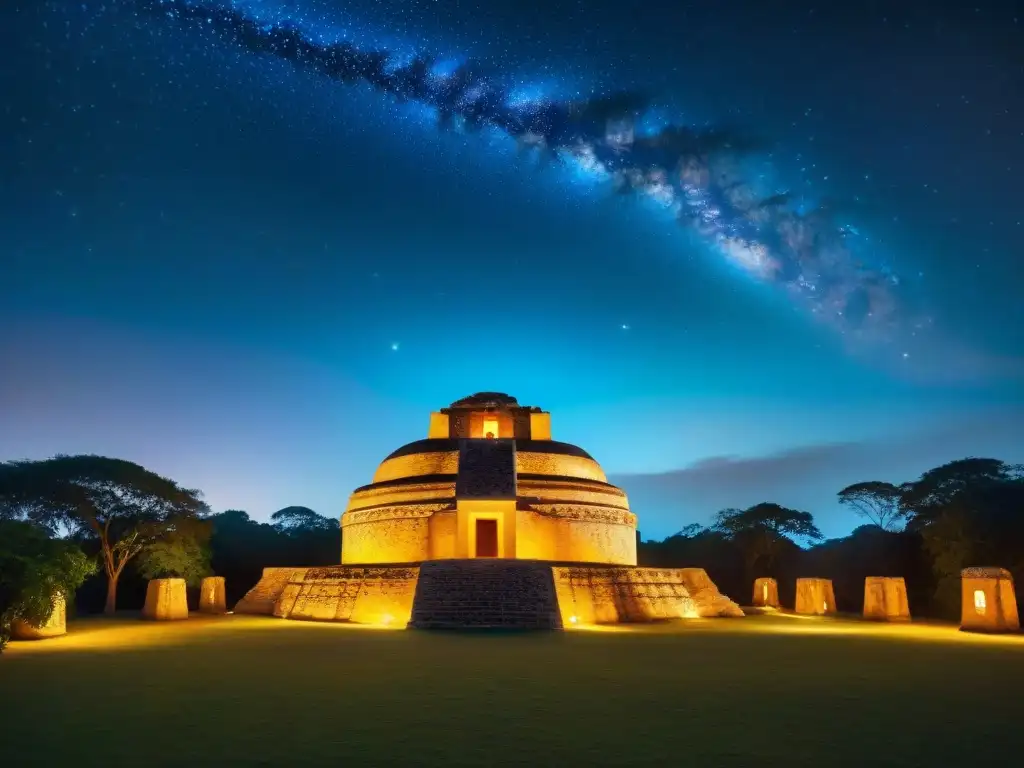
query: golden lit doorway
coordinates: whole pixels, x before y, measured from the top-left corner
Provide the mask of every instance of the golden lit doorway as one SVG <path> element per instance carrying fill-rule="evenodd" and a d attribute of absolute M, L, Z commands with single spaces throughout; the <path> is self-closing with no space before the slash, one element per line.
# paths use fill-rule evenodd
<path fill-rule="evenodd" d="M 487 439 L 496 439 L 499 435 L 498 419 L 484 419 L 483 424 L 483 436 Z"/>
<path fill-rule="evenodd" d="M 493 519 L 477 519 L 475 522 L 475 556 L 478 558 L 494 558 L 498 557 L 498 521 Z"/>

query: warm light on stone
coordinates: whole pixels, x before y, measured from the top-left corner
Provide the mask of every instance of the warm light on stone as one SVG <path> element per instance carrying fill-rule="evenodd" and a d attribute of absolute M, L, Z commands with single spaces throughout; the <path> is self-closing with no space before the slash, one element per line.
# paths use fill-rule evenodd
<path fill-rule="evenodd" d="M 370 484 L 354 491 L 342 519 L 343 564 L 379 564 L 420 562 L 428 559 L 490 557 L 636 565 L 636 519 L 622 490 L 609 484 L 599 464 L 579 447 L 551 440 L 550 415 L 499 393 L 481 393 L 431 415 L 429 437 L 403 446 L 382 461 Z M 497 528 L 497 554 L 489 554 L 494 524 Z M 487 535 L 488 545 L 478 552 L 480 532 Z"/>
<path fill-rule="evenodd" d="M 905 582 L 902 577 L 866 577 L 865 583 L 863 617 L 867 619 L 883 621 L 908 620 L 911 618 Z"/>
<path fill-rule="evenodd" d="M 757 607 L 773 608 L 778 609 L 780 606 L 777 581 L 773 578 L 766 577 L 756 578 L 754 583 L 753 596 L 753 600 L 752 604 Z"/>
<path fill-rule="evenodd" d="M 989 632 L 993 633 L 1018 631 L 1020 627 L 1013 580 L 1009 571 L 995 567 L 977 567 L 964 569 L 961 576 L 962 584 L 962 598 L 961 629 L 966 631 Z"/>
<path fill-rule="evenodd" d="M 161 621 L 187 619 L 188 615 L 186 584 L 184 579 L 178 578 L 152 579 L 148 584 L 144 608 L 142 614 L 144 618 Z"/>
<path fill-rule="evenodd" d="M 225 581 L 224 577 L 211 576 L 203 578 L 200 586 L 199 611 L 204 613 L 215 614 L 227 613 Z"/>
<path fill-rule="evenodd" d="M 828 579 L 816 578 L 798 578 L 796 584 L 796 590 L 795 613 L 803 615 L 828 615 L 836 613 L 835 600 L 832 582 Z"/>
<path fill-rule="evenodd" d="M 428 437 L 400 447 L 381 462 L 370 484 L 354 490 L 342 518 L 342 565 L 320 568 L 265 568 L 260 582 L 235 605 L 235 613 L 271 614 L 282 618 L 348 622 L 398 628 L 481 626 L 557 629 L 572 626 L 686 617 L 743 616 L 737 604 L 721 594 L 702 569 L 660 569 L 636 567 L 636 519 L 622 490 L 610 484 L 597 462 L 579 447 L 551 440 L 550 415 L 501 393 L 478 393 L 430 415 Z"/>
<path fill-rule="evenodd" d="M 66 634 L 66 602 L 63 595 L 58 595 L 54 600 L 54 606 L 48 618 L 40 624 L 33 624 L 20 620 L 14 621 L 11 630 L 11 637 L 15 640 L 34 640 L 60 636 Z"/>

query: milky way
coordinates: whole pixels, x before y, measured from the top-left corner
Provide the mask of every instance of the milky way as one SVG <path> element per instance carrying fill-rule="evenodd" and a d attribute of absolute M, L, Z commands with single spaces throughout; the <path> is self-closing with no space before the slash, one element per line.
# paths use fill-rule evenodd
<path fill-rule="evenodd" d="M 494 128 L 515 140 L 519 147 L 605 183 L 618 193 L 643 198 L 667 212 L 717 254 L 753 278 L 777 286 L 796 304 L 852 339 L 883 343 L 893 356 L 907 357 L 907 343 L 925 324 L 910 314 L 899 278 L 863 252 L 868 249 L 857 228 L 842 223 L 825 207 L 808 210 L 785 189 L 764 189 L 762 183 L 743 171 L 743 159 L 760 148 L 731 130 L 669 125 L 652 132 L 641 130 L 651 106 L 640 94 L 629 92 L 602 94 L 579 100 L 525 99 L 497 73 L 479 63 L 446 64 L 423 52 L 412 56 L 387 50 L 362 48 L 343 39 L 329 39 L 315 24 L 285 8 L 203 2 L 191 0 L 139 0 L 143 7 L 187 25 L 201 25 L 229 45 L 240 46 L 253 54 L 273 56 L 340 83 L 367 85 L 393 98 L 417 103 L 435 111 L 438 127 L 466 131 Z"/>

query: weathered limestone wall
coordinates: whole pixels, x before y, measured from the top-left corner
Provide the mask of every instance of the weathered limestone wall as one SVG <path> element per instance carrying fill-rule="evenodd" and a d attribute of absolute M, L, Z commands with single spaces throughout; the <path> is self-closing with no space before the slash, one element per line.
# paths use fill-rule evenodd
<path fill-rule="evenodd" d="M 263 569 L 262 577 L 257 584 L 244 595 L 242 599 L 237 602 L 234 608 L 234 613 L 266 615 L 273 615 L 275 604 L 287 584 L 293 580 L 300 580 L 309 568 L 281 567 L 269 567 Z"/>
<path fill-rule="evenodd" d="M 455 510 L 449 511 L 435 512 L 428 520 L 428 527 L 430 559 L 448 559 L 456 556 L 458 528 L 458 516 Z"/>
<path fill-rule="evenodd" d="M 202 578 L 199 594 L 199 611 L 204 613 L 217 614 L 222 614 L 227 612 L 226 601 L 225 578 L 216 576 Z"/>
<path fill-rule="evenodd" d="M 34 640 L 54 637 L 66 634 L 66 602 L 63 595 L 58 595 L 54 601 L 54 607 L 49 617 L 40 624 L 33 624 L 20 620 L 14 621 L 11 630 L 11 638 L 15 640 Z"/>
<path fill-rule="evenodd" d="M 524 510 L 516 510 L 516 557 L 522 559 L 529 559 L 553 561 L 557 559 L 555 527 L 553 518 Z"/>
<path fill-rule="evenodd" d="M 778 593 L 778 585 L 776 579 L 768 577 L 760 577 L 754 581 L 752 606 L 780 609 L 780 603 Z"/>
<path fill-rule="evenodd" d="M 348 565 L 305 569 L 293 572 L 293 576 L 283 588 L 274 605 L 273 615 L 283 618 L 320 621 L 341 621 L 399 627 L 404 628 L 410 619 L 419 571 L 418 565 L 401 564 L 381 566 L 354 566 Z"/>
<path fill-rule="evenodd" d="M 424 453 L 409 454 L 385 460 L 379 466 L 373 477 L 373 483 L 379 483 L 400 478 L 434 475 L 453 475 L 457 473 L 459 456 L 458 451 L 437 451 Z"/>
<path fill-rule="evenodd" d="M 185 580 L 180 578 L 151 579 L 147 587 L 146 598 L 142 613 L 143 617 L 152 620 L 179 620 L 188 618 L 188 611 L 186 585 Z"/>
<path fill-rule="evenodd" d="M 836 613 L 836 606 L 832 582 L 828 579 L 816 578 L 798 578 L 796 584 L 795 612 L 804 615 L 830 615 Z"/>
<path fill-rule="evenodd" d="M 584 565 L 557 565 L 553 567 L 555 587 L 564 626 L 626 622 L 635 622 L 684 617 L 743 616 L 742 609 L 720 593 L 703 569 L 661 569 L 588 564 Z"/>
<path fill-rule="evenodd" d="M 433 510 L 422 510 L 414 508 L 389 508 L 381 511 L 378 517 L 374 517 L 371 512 L 360 512 L 360 522 L 349 523 L 347 517 L 343 519 L 342 564 L 382 564 L 398 562 L 416 562 L 430 559 L 429 516 Z"/>
<path fill-rule="evenodd" d="M 1018 610 L 1012 576 L 1009 571 L 1001 568 L 987 567 L 963 569 L 962 574 L 962 612 L 961 629 L 966 631 L 989 632 L 1014 632 L 1020 629 Z"/>
<path fill-rule="evenodd" d="M 865 584 L 863 616 L 867 619 L 884 621 L 907 620 L 911 618 L 905 582 L 902 577 L 866 577 Z"/>

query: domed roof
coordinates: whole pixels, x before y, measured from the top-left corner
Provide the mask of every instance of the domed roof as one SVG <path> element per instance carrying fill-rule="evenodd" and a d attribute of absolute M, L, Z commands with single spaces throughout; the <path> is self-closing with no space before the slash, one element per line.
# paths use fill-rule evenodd
<path fill-rule="evenodd" d="M 478 392 L 453 402 L 449 407 L 462 409 L 469 408 L 508 407 L 517 407 L 518 403 L 517 399 L 505 393 L 495 392 Z"/>

